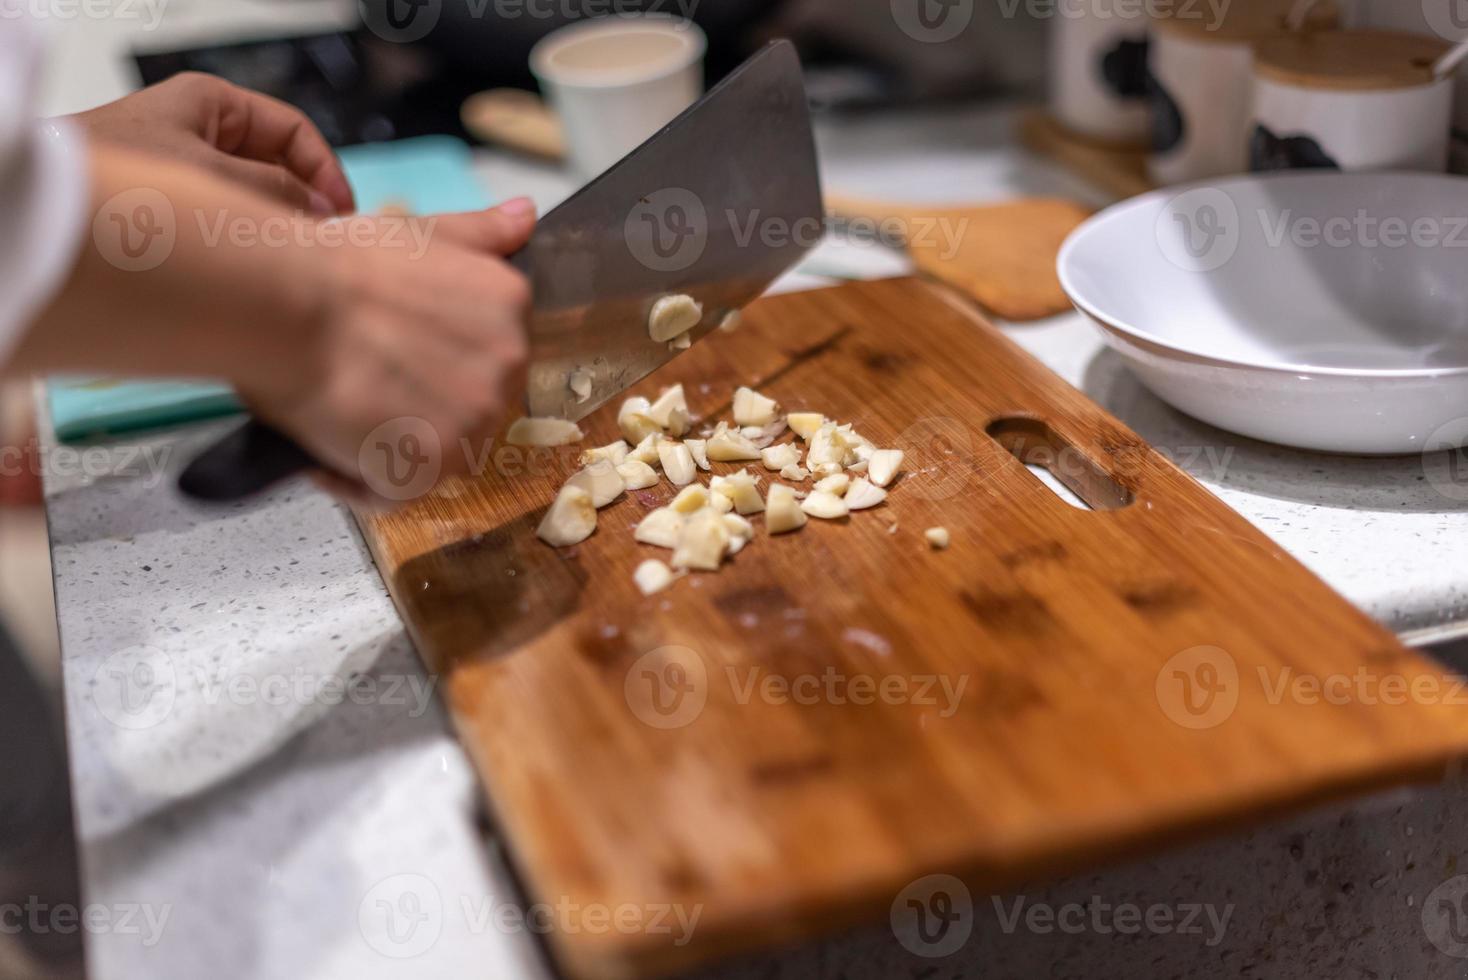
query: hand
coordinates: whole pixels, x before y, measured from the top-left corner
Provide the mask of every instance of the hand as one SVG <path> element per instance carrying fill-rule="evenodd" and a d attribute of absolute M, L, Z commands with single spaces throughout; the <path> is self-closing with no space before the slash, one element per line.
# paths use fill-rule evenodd
<path fill-rule="evenodd" d="M 352 239 L 365 244 L 347 247 L 337 255 L 337 275 L 319 316 L 302 339 L 304 350 L 288 364 L 274 366 L 262 383 L 240 387 L 255 414 L 290 433 L 328 469 L 318 482 L 359 505 L 394 504 L 425 493 L 436 480 L 466 473 L 514 409 L 523 391 L 527 345 L 523 323 L 530 296 L 526 279 L 501 259 L 526 243 L 534 225 L 534 205 L 523 198 L 484 212 L 426 218 L 352 218 Z"/>
<path fill-rule="evenodd" d="M 350 213 L 355 203 L 343 171 L 325 138 L 302 112 L 284 103 L 204 73 L 186 72 L 104 106 L 69 117 L 94 139 L 193 164 L 269 197 L 294 209 L 321 216 Z"/>

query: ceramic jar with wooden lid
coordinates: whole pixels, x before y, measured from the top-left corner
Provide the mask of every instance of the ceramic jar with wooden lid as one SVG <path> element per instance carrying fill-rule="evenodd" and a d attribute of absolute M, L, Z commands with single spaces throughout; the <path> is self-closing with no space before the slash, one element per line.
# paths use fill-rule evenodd
<path fill-rule="evenodd" d="M 1288 18 L 1300 0 L 1235 0 L 1217 17 L 1203 4 L 1179 5 L 1175 14 L 1155 20 L 1149 62 L 1152 90 L 1153 144 L 1148 166 L 1152 180 L 1164 185 L 1244 172 L 1248 166 L 1248 138 L 1252 116 L 1252 81 L 1255 44 L 1290 33 Z M 1334 27 L 1339 21 L 1338 7 L 1328 0 L 1309 9 L 1301 30 L 1312 33 Z"/>
<path fill-rule="evenodd" d="M 1255 68 L 1254 119 L 1249 141 L 1250 165 L 1256 171 L 1317 167 L 1350 170 L 1446 170 L 1453 106 L 1453 78 L 1436 76 L 1433 65 L 1451 48 L 1446 41 L 1431 36 L 1381 31 L 1344 31 L 1273 39 L 1258 45 Z"/>

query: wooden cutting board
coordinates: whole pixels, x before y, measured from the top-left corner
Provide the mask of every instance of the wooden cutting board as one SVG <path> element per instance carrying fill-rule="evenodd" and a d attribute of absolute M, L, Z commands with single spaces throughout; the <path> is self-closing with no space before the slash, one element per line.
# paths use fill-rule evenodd
<path fill-rule="evenodd" d="M 1406 781 L 1440 779 L 1468 749 L 1468 713 L 1450 703 L 1453 681 L 1356 610 L 1116 420 L 1018 349 L 959 300 L 910 279 L 765 299 L 749 309 L 738 332 L 713 334 L 637 390 L 683 381 L 697 414 L 727 417 L 732 387 L 749 382 L 793 409 L 821 410 L 909 457 L 885 507 L 773 539 L 761 533 L 721 574 L 687 578 L 662 595 L 643 599 L 630 578 L 639 560 L 664 553 L 633 543 L 631 526 L 672 495 L 667 486 L 631 495 L 602 511 L 598 533 L 578 547 L 556 552 L 532 536 L 540 514 L 574 464 L 574 452 L 501 453 L 498 474 L 457 485 L 398 514 L 362 519 L 382 572 L 443 692 L 533 901 L 626 914 L 621 929 L 568 912 L 550 938 L 563 968 L 577 979 L 646 976 L 860 921 L 881 922 L 906 885 L 931 873 L 959 875 L 978 895 L 1331 798 Z M 1051 457 L 1095 511 L 1078 510 L 1049 491 L 1010 450 L 1040 462 Z M 1434 697 L 1383 698 L 1387 680 L 1440 686 Z M 589 419 L 590 445 L 615 438 L 614 405 Z M 690 938 L 659 928 L 669 907 L 699 916 Z M 921 532 L 938 524 L 952 531 L 950 550 L 929 550 Z M 1349 688 L 1359 670 L 1383 684 Z"/>

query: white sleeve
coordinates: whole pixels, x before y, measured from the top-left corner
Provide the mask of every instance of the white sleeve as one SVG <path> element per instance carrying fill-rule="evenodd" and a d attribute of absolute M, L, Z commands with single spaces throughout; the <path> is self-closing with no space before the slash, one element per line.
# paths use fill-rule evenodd
<path fill-rule="evenodd" d="M 28 325 L 60 287 L 71 268 L 87 228 L 89 185 L 85 148 L 80 134 L 64 120 L 42 121 L 36 116 L 42 49 L 39 34 L 11 0 L 0 0 L 0 362 L 4 361 Z"/>

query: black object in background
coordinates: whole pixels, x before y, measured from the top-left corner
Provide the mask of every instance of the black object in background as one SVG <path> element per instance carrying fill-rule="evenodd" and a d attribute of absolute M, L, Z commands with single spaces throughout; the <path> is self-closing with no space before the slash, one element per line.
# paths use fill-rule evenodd
<path fill-rule="evenodd" d="M 423 46 L 391 43 L 363 30 L 254 41 L 170 52 L 134 55 L 145 85 L 159 82 L 181 71 L 204 71 L 291 103 L 306 113 L 335 147 L 434 134 L 449 134 L 468 140 L 458 114 L 463 99 L 484 87 L 474 76 L 455 69 Z"/>

